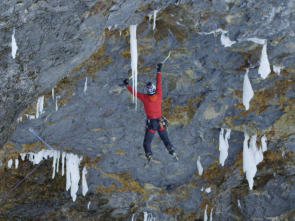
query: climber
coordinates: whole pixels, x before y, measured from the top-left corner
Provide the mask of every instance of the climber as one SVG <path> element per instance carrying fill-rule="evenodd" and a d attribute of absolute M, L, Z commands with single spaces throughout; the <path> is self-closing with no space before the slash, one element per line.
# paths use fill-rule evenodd
<path fill-rule="evenodd" d="M 157 80 L 156 87 L 151 81 L 146 84 L 147 95 L 139 92 L 134 93 L 136 97 L 143 102 L 145 111 L 147 117 L 146 124 L 146 128 L 143 145 L 147 159 L 147 164 L 150 165 L 152 161 L 152 156 L 151 145 L 155 132 L 157 131 L 160 137 L 169 153 L 172 157 L 174 161 L 178 161 L 178 159 L 173 146 L 170 141 L 168 135 L 167 130 L 168 123 L 164 117 L 162 117 L 161 108 L 162 97 L 161 80 L 161 73 L 162 63 L 157 64 Z M 124 84 L 133 95 L 133 89 L 129 84 L 129 80 L 125 78 Z"/>

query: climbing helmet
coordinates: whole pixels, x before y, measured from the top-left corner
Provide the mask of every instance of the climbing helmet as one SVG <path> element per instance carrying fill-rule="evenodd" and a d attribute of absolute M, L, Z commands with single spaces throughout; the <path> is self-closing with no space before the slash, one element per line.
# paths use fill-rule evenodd
<path fill-rule="evenodd" d="M 146 85 L 147 94 L 151 95 L 155 94 L 156 90 L 156 86 L 151 82 L 148 82 Z"/>

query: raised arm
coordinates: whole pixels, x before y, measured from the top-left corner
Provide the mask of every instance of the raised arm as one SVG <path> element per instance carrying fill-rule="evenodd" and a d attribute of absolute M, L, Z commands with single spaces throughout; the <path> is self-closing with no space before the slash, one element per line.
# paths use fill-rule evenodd
<path fill-rule="evenodd" d="M 133 89 L 132 88 L 129 84 L 129 79 L 126 79 L 122 82 L 124 82 L 124 84 L 130 92 L 132 95 L 133 93 Z M 144 96 L 145 95 L 139 92 L 136 92 L 135 95 L 138 99 L 142 100 Z"/>
<path fill-rule="evenodd" d="M 158 96 L 162 96 L 161 80 L 161 71 L 162 63 L 159 63 L 157 66 L 157 77 L 156 81 L 157 79 L 156 86 L 156 93 Z"/>

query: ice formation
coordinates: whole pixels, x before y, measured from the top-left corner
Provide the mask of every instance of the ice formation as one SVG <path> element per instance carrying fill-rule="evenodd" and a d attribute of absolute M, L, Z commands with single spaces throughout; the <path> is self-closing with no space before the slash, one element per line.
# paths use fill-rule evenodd
<path fill-rule="evenodd" d="M 31 153 L 33 152 L 25 153 L 21 153 L 20 155 L 22 160 L 25 160 L 26 156 L 29 161 L 31 161 L 35 166 L 35 164 L 39 164 L 40 162 L 49 158 L 53 158 L 53 166 L 52 164 L 53 169 L 52 178 L 54 178 L 56 172 L 58 173 L 59 171 L 60 157 L 62 157 L 62 177 L 64 174 L 64 166 L 66 162 L 66 188 L 67 192 L 70 189 L 72 199 L 75 201 L 77 196 L 77 192 L 79 187 L 80 175 L 79 166 L 82 159 L 82 157 L 80 157 L 72 153 L 62 152 L 55 150 L 44 149 L 36 153 Z M 88 188 L 86 180 L 85 175 L 87 171 L 85 167 L 84 168 L 82 172 L 82 192 L 84 196 L 88 192 Z"/>
<path fill-rule="evenodd" d="M 42 97 L 39 97 L 37 104 L 36 111 L 36 118 L 38 119 L 40 115 L 40 114 L 44 113 L 43 109 L 44 103 L 44 96 L 40 96 Z"/>
<path fill-rule="evenodd" d="M 15 29 L 13 29 L 12 40 L 11 44 L 12 48 L 12 55 L 13 59 L 15 59 L 17 50 L 18 48 L 15 38 L 14 34 L 15 36 Z"/>
<path fill-rule="evenodd" d="M 157 13 L 160 11 L 158 10 L 154 10 L 153 13 L 153 30 L 155 30 L 156 26 L 156 21 Z"/>
<path fill-rule="evenodd" d="M 87 207 L 88 211 L 89 210 L 91 203 L 91 201 L 89 201 Z"/>
<path fill-rule="evenodd" d="M 208 217 L 207 216 L 207 209 L 208 205 L 206 205 L 204 213 L 204 221 L 207 221 Z"/>
<path fill-rule="evenodd" d="M 270 66 L 270 64 L 268 60 L 267 51 L 267 41 L 265 41 L 265 44 L 263 46 L 261 55 L 260 64 L 258 71 L 258 72 L 264 80 L 267 76 L 268 76 L 271 71 Z"/>
<path fill-rule="evenodd" d="M 210 221 L 213 221 L 213 208 L 211 208 L 210 217 Z"/>
<path fill-rule="evenodd" d="M 199 155 L 197 162 L 198 171 L 200 176 L 201 176 L 203 172 L 203 168 L 200 161 L 200 157 Z"/>
<path fill-rule="evenodd" d="M 86 92 L 87 88 L 87 78 L 86 76 L 84 87 L 84 94 Z"/>
<path fill-rule="evenodd" d="M 249 184 L 249 188 L 252 190 L 253 189 L 254 179 L 255 175 L 257 171 L 257 165 L 261 162 L 263 161 L 263 147 L 259 148 L 258 148 L 256 143 L 257 135 L 252 136 L 250 140 L 249 147 L 248 146 L 249 136 L 246 132 L 244 135 L 245 137 L 243 145 L 243 170 L 246 174 L 246 178 L 247 178 Z"/>
<path fill-rule="evenodd" d="M 219 139 L 219 147 L 220 155 L 219 160 L 221 165 L 224 166 L 224 163 L 228 155 L 228 151 L 229 147 L 228 140 L 230 137 L 231 130 L 230 129 L 226 129 L 227 132 L 226 133 L 224 138 L 224 128 L 221 128 Z"/>
<path fill-rule="evenodd" d="M 243 90 L 243 105 L 244 105 L 246 110 L 250 109 L 249 108 L 249 104 L 251 99 L 253 98 L 254 94 L 251 84 L 251 83 L 248 76 L 249 69 L 248 68 L 244 77 Z"/>
<path fill-rule="evenodd" d="M 155 216 L 154 218 L 152 214 L 147 212 L 143 212 L 144 214 L 144 221 L 154 221 L 156 220 Z"/>
<path fill-rule="evenodd" d="M 137 25 L 131 25 L 130 28 L 130 42 L 131 60 L 132 78 L 133 98 L 133 102 L 135 102 L 135 107 L 137 110 L 137 99 L 135 99 L 135 94 L 137 91 L 137 66 L 138 60 L 137 47 L 136 30 Z"/>
<path fill-rule="evenodd" d="M 84 167 L 82 171 L 82 193 L 84 197 L 88 191 L 88 187 L 86 179 L 87 170 L 85 166 Z"/>
<path fill-rule="evenodd" d="M 205 190 L 206 193 L 210 193 L 211 191 L 211 187 L 207 188 Z"/>
<path fill-rule="evenodd" d="M 228 36 L 228 31 L 224 30 L 220 28 L 213 31 L 209 32 L 199 32 L 199 34 L 206 35 L 214 34 L 219 33 L 221 33 L 221 37 L 220 38 L 221 44 L 225 47 L 231 47 L 234 43 L 235 45 L 236 41 L 231 41 L 229 37 Z"/>
<path fill-rule="evenodd" d="M 54 88 L 52 88 L 52 98 L 54 101 Z"/>
<path fill-rule="evenodd" d="M 281 71 L 281 70 L 285 68 L 286 67 L 273 65 L 273 68 L 274 72 L 278 74 L 279 76 Z"/>
<path fill-rule="evenodd" d="M 8 168 L 11 168 L 13 163 L 13 160 L 11 158 L 8 162 Z"/>
<path fill-rule="evenodd" d="M 15 159 L 15 169 L 17 169 L 19 164 L 19 160 L 17 159 Z"/>

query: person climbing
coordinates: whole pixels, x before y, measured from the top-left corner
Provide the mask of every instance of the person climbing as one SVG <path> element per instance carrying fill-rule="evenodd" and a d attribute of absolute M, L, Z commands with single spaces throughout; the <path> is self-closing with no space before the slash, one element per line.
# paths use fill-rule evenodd
<path fill-rule="evenodd" d="M 136 92 L 135 95 L 139 100 L 141 100 L 144 106 L 146 116 L 147 116 L 146 124 L 146 128 L 143 145 L 147 159 L 147 164 L 151 165 L 153 154 L 151 150 L 151 144 L 154 137 L 155 132 L 157 131 L 160 137 L 169 153 L 176 162 L 178 159 L 173 146 L 169 139 L 167 131 L 168 122 L 166 120 L 162 115 L 161 108 L 162 98 L 161 77 L 161 73 L 162 63 L 158 63 L 157 68 L 156 86 L 151 82 L 146 83 L 146 88 L 147 94 Z M 133 90 L 129 83 L 129 79 L 124 79 L 124 84 L 130 92 L 133 95 Z"/>

